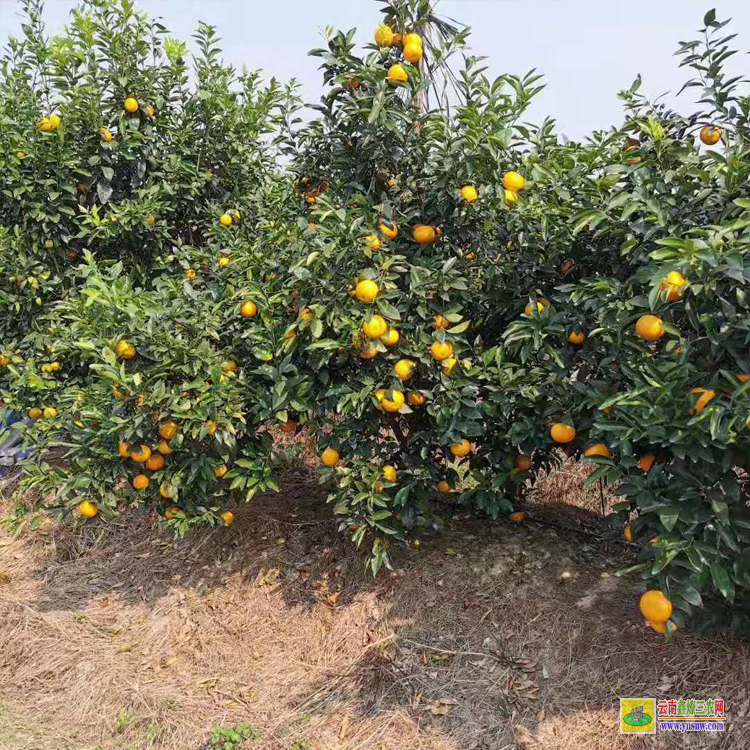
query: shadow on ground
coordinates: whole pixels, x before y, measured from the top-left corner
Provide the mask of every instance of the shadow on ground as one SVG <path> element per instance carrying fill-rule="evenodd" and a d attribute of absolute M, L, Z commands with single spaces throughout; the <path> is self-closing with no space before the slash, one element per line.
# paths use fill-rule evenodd
<path fill-rule="evenodd" d="M 263 732 L 248 748 L 300 750 L 423 748 L 433 750 L 696 748 L 682 736 L 638 739 L 618 735 L 619 697 L 724 697 L 732 721 L 728 733 L 701 738 L 700 747 L 739 748 L 750 746 L 747 712 L 748 650 L 740 644 L 696 639 L 682 632 L 671 645 L 643 626 L 637 612 L 637 583 L 613 575 L 632 553 L 617 542 L 604 547 L 585 535 L 531 523 L 522 526 L 456 518 L 448 535 L 396 551 L 396 571 L 373 579 L 364 574 L 362 557 L 336 532 L 321 488 L 299 481 L 236 511 L 234 526 L 174 542 L 151 515 L 128 514 L 108 524 L 90 524 L 83 534 L 60 528 L 16 540 L 0 535 L 0 695 L 7 717 L 0 724 L 0 747 L 48 750 L 203 749 L 212 724 L 251 722 Z"/>

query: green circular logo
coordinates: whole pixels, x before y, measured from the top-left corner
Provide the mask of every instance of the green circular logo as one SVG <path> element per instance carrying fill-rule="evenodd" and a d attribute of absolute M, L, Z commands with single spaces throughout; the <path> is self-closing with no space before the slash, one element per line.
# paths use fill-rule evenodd
<path fill-rule="evenodd" d="M 645 713 L 643 713 L 635 719 L 631 713 L 623 717 L 623 721 L 627 724 L 633 726 L 643 726 L 647 725 L 652 722 L 652 717 Z"/>

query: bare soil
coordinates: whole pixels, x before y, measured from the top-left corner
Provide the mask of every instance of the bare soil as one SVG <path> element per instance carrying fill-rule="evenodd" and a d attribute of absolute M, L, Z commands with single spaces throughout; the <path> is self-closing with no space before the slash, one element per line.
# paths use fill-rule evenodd
<path fill-rule="evenodd" d="M 0 526 L 0 749 L 5 750 L 203 750 L 214 724 L 227 727 L 250 721 L 262 734 L 244 746 L 256 750 L 529 750 L 683 748 L 741 749 L 750 747 L 749 649 L 725 638 L 704 640 L 682 631 L 671 644 L 643 625 L 636 606 L 641 583 L 614 574 L 634 557 L 633 548 L 618 541 L 602 542 L 586 531 L 601 502 L 597 492 L 580 490 L 586 469 L 566 467 L 542 486 L 523 525 L 455 517 L 447 534 L 395 551 L 396 571 L 373 579 L 365 574 L 362 555 L 336 533 L 324 492 L 302 474 L 290 475 L 283 492 L 235 509 L 234 525 L 175 542 L 153 515 L 129 512 L 114 521 L 74 528 L 54 526 L 14 539 Z M 623 737 L 619 733 L 619 697 L 724 697 L 730 719 L 728 732 L 696 736 Z"/>

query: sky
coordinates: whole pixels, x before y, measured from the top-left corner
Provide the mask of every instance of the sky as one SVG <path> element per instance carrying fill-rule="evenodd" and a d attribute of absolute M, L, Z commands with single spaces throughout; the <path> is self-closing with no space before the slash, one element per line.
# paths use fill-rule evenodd
<path fill-rule="evenodd" d="M 472 27 L 469 43 L 474 54 L 485 56 L 490 78 L 506 73 L 523 74 L 533 68 L 544 74 L 547 87 L 534 103 L 526 119 L 537 122 L 547 115 L 557 119 L 559 131 L 574 139 L 622 121 L 622 108 L 616 92 L 628 88 L 638 73 L 644 81 L 641 91 L 651 97 L 678 90 L 691 71 L 680 69 L 674 53 L 680 41 L 696 39 L 706 10 L 716 7 L 718 19 L 734 18 L 728 29 L 741 35 L 732 43 L 741 50 L 727 65 L 734 74 L 747 72 L 747 52 L 750 48 L 750 0 L 437 0 L 437 12 Z M 298 79 L 305 101 L 315 101 L 322 93 L 318 59 L 306 57 L 311 48 L 321 46 L 321 28 L 327 24 L 346 31 L 356 26 L 358 43 L 368 43 L 381 16 L 374 0 L 137 0 L 138 6 L 153 16 L 159 16 L 174 36 L 188 41 L 199 20 L 215 25 L 223 42 L 225 59 L 240 68 L 259 69 L 282 80 Z M 0 0 L 0 38 L 2 47 L 9 33 L 19 33 L 18 0 Z M 60 30 L 76 0 L 47 0 L 45 14 L 50 34 Z M 680 100 L 681 110 L 692 113 L 690 94 Z"/>

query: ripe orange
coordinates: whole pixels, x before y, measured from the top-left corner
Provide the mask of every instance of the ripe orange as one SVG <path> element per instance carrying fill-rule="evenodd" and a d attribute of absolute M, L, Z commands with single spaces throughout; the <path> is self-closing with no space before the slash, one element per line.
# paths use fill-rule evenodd
<path fill-rule="evenodd" d="M 402 359 L 397 362 L 394 366 L 394 372 L 399 379 L 403 382 L 408 381 L 413 376 L 415 369 L 415 364 L 412 360 Z"/>
<path fill-rule="evenodd" d="M 452 454 L 457 457 L 462 457 L 468 455 L 471 451 L 471 444 L 467 439 L 463 438 L 459 443 L 452 444 L 450 448 Z"/>
<path fill-rule="evenodd" d="M 504 192 L 504 199 L 505 203 L 509 206 L 520 200 L 520 196 L 516 192 L 506 189 Z"/>
<path fill-rule="evenodd" d="M 150 483 L 149 479 L 146 475 L 140 474 L 133 478 L 132 485 L 137 490 L 143 490 L 147 489 Z"/>
<path fill-rule="evenodd" d="M 456 358 L 450 357 L 447 359 L 442 361 L 442 371 L 444 375 L 450 377 L 452 374 L 458 362 Z"/>
<path fill-rule="evenodd" d="M 374 37 L 377 44 L 382 47 L 389 47 L 393 44 L 395 35 L 392 29 L 389 25 L 382 23 L 376 29 Z"/>
<path fill-rule="evenodd" d="M 395 329 L 391 328 L 379 339 L 387 346 L 394 346 L 399 342 L 400 338 L 400 333 Z"/>
<path fill-rule="evenodd" d="M 628 523 L 626 523 L 623 532 L 623 536 L 627 542 L 633 542 L 634 538 L 631 525 Z"/>
<path fill-rule="evenodd" d="M 46 418 L 53 418 L 57 416 L 57 410 L 53 407 L 45 407 L 43 410 L 43 416 Z"/>
<path fill-rule="evenodd" d="M 526 181 L 524 177 L 520 173 L 513 171 L 508 171 L 503 178 L 503 185 L 506 190 L 516 193 L 525 187 Z"/>
<path fill-rule="evenodd" d="M 702 388 L 693 388 L 688 392 L 691 394 L 701 394 L 697 400 L 694 407 L 688 412 L 692 415 L 696 413 L 700 414 L 708 403 L 714 398 L 716 394 L 713 390 Z"/>
<path fill-rule="evenodd" d="M 124 352 L 131 348 L 131 344 L 127 340 L 123 339 L 116 344 L 115 349 L 115 353 L 120 356 L 122 356 Z"/>
<path fill-rule="evenodd" d="M 673 609 L 672 604 L 664 595 L 661 590 L 649 590 L 642 595 L 639 602 L 639 607 L 641 612 L 646 619 L 653 622 L 664 623 L 670 618 Z"/>
<path fill-rule="evenodd" d="M 416 65 L 420 62 L 423 56 L 423 49 L 421 45 L 411 43 L 404 46 L 403 51 L 404 58 L 409 62 Z"/>
<path fill-rule="evenodd" d="M 223 268 L 227 267 L 230 263 L 230 258 L 226 257 L 227 256 L 223 256 L 218 259 L 218 263 L 219 267 Z"/>
<path fill-rule="evenodd" d="M 174 451 L 166 440 L 162 440 L 159 444 L 157 449 L 160 454 L 164 455 L 171 455 Z"/>
<path fill-rule="evenodd" d="M 398 228 L 396 224 L 382 219 L 379 225 L 379 229 L 386 239 L 392 240 L 396 238 L 398 234 Z"/>
<path fill-rule="evenodd" d="M 242 306 L 240 311 L 242 316 L 246 318 L 250 318 L 254 317 L 257 313 L 257 305 L 252 301 L 246 301 Z"/>
<path fill-rule="evenodd" d="M 418 391 L 409 391 L 407 395 L 407 400 L 410 405 L 415 406 L 420 406 L 424 404 L 426 400 L 426 397 Z"/>
<path fill-rule="evenodd" d="M 221 517 L 224 522 L 226 526 L 232 525 L 234 518 L 233 513 L 229 511 L 226 511 L 221 514 Z"/>
<path fill-rule="evenodd" d="M 389 482 L 397 482 L 397 471 L 395 467 L 391 465 L 385 465 L 382 470 L 382 474 L 384 479 Z"/>
<path fill-rule="evenodd" d="M 673 302 L 679 300 L 682 294 L 682 287 L 685 285 L 686 281 L 685 277 L 680 273 L 672 270 L 661 284 L 661 292 L 667 292 L 668 301 Z"/>
<path fill-rule="evenodd" d="M 168 441 L 174 438 L 177 433 L 178 429 L 178 425 L 175 421 L 170 421 L 160 426 L 159 433 L 161 438 Z"/>
<path fill-rule="evenodd" d="M 83 500 L 78 506 L 78 511 L 81 516 L 85 518 L 91 518 L 95 517 L 98 513 L 98 508 L 96 504 L 87 500 Z"/>
<path fill-rule="evenodd" d="M 447 359 L 453 355 L 453 345 L 447 341 L 442 342 L 438 341 L 434 341 L 430 348 L 430 352 L 433 358 L 438 361 L 442 361 Z"/>
<path fill-rule="evenodd" d="M 222 365 L 222 371 L 226 373 L 231 372 L 235 372 L 237 369 L 237 363 L 232 360 L 226 360 Z"/>
<path fill-rule="evenodd" d="M 228 213 L 224 213 L 219 217 L 219 221 L 222 226 L 227 227 L 231 226 L 233 222 L 232 216 Z"/>
<path fill-rule="evenodd" d="M 130 457 L 130 450 L 128 445 L 126 442 L 120 441 L 118 447 L 118 452 L 121 457 L 126 458 Z"/>
<path fill-rule="evenodd" d="M 321 460 L 324 465 L 328 467 L 334 467 L 338 463 L 340 459 L 340 455 L 338 451 L 332 448 L 326 448 L 323 452 L 321 456 Z"/>
<path fill-rule="evenodd" d="M 367 349 L 363 349 L 360 353 L 360 358 L 367 360 L 375 358 L 379 353 L 377 349 L 373 348 L 369 348 Z"/>
<path fill-rule="evenodd" d="M 27 412 L 28 416 L 35 421 L 42 417 L 43 413 L 41 408 L 36 407 L 32 407 Z"/>
<path fill-rule="evenodd" d="M 555 423 L 551 425 L 550 433 L 552 440 L 558 443 L 563 443 L 563 444 L 572 442 L 576 436 L 576 431 L 574 427 L 564 423 Z"/>
<path fill-rule="evenodd" d="M 649 314 L 640 317 L 636 323 L 635 328 L 636 335 L 648 341 L 657 341 L 662 338 L 665 333 L 662 320 L 656 316 Z"/>
<path fill-rule="evenodd" d="M 525 516 L 523 512 L 515 512 L 510 514 L 509 519 L 512 523 L 520 523 L 524 521 Z"/>
<path fill-rule="evenodd" d="M 397 63 L 390 67 L 387 74 L 387 80 L 392 83 L 408 82 L 408 75 L 403 66 Z"/>
<path fill-rule="evenodd" d="M 447 318 L 439 315 L 434 317 L 434 328 L 437 329 L 442 328 L 446 329 L 450 327 L 451 323 Z"/>
<path fill-rule="evenodd" d="M 206 429 L 209 436 L 214 436 L 218 428 L 217 424 L 212 420 L 208 420 L 205 424 Z"/>
<path fill-rule="evenodd" d="M 42 117 L 37 123 L 37 128 L 42 132 L 50 132 L 52 129 L 52 125 L 49 117 Z"/>
<path fill-rule="evenodd" d="M 380 291 L 378 285 L 375 281 L 368 279 L 357 282 L 355 293 L 358 300 L 365 303 L 372 303 L 377 297 Z"/>
<path fill-rule="evenodd" d="M 379 315 L 372 315 L 369 320 L 363 324 L 363 332 L 368 338 L 375 339 L 382 337 L 388 332 L 388 325 L 383 317 Z"/>
<path fill-rule="evenodd" d="M 521 471 L 525 471 L 531 468 L 532 464 L 531 458 L 525 455 L 521 454 L 516 457 L 514 463 L 515 467 Z"/>
<path fill-rule="evenodd" d="M 448 493 L 452 492 L 452 488 L 446 480 L 440 480 L 437 485 L 437 489 L 442 493 Z"/>
<path fill-rule="evenodd" d="M 388 412 L 394 413 L 399 411 L 404 404 L 405 399 L 403 393 L 398 390 L 392 390 L 392 399 L 389 399 L 386 393 L 381 402 L 383 408 Z"/>
<path fill-rule="evenodd" d="M 163 468 L 165 460 L 162 454 L 152 454 L 146 462 L 146 468 L 151 471 L 157 471 Z"/>
<path fill-rule="evenodd" d="M 654 463 L 655 457 L 653 453 L 646 453 L 640 457 L 639 462 L 639 466 L 643 472 L 648 472 Z"/>
<path fill-rule="evenodd" d="M 581 330 L 572 330 L 569 334 L 567 338 L 568 342 L 575 345 L 579 346 L 583 344 L 586 338 L 585 333 Z"/>
<path fill-rule="evenodd" d="M 174 488 L 170 485 L 163 483 L 159 487 L 159 492 L 162 497 L 167 498 L 174 496 Z M 176 510 L 174 507 L 172 510 Z"/>
<path fill-rule="evenodd" d="M 381 246 L 381 241 L 379 237 L 375 234 L 370 234 L 365 239 L 366 246 L 373 252 L 377 252 Z"/>
<path fill-rule="evenodd" d="M 228 472 L 229 468 L 225 465 L 221 465 L 223 466 L 215 467 L 213 471 L 216 477 L 220 479 L 224 477 Z"/>
<path fill-rule="evenodd" d="M 584 452 L 584 456 L 589 457 L 597 456 L 609 458 L 611 454 L 608 448 L 605 444 L 601 443 L 596 443 L 587 448 Z"/>
<path fill-rule="evenodd" d="M 524 309 L 524 313 L 528 316 L 531 316 L 532 314 L 533 307 L 531 302 L 528 302 Z M 540 301 L 536 301 L 536 307 L 538 314 L 542 315 L 541 314 L 544 310 L 545 305 Z"/>
<path fill-rule="evenodd" d="M 146 463 L 151 456 L 152 453 L 150 448 L 146 445 L 142 444 L 140 447 L 140 451 L 131 452 L 130 457 L 134 462 L 139 463 Z"/>
<path fill-rule="evenodd" d="M 435 242 L 437 237 L 437 234 L 435 230 L 432 226 L 418 224 L 413 227 L 413 237 L 414 241 L 421 245 L 431 244 Z"/>
<path fill-rule="evenodd" d="M 407 33 L 402 36 L 402 44 L 405 46 L 412 44 L 415 44 L 421 47 L 423 46 L 423 42 L 422 38 L 419 34 L 413 33 Z"/>
<path fill-rule="evenodd" d="M 193 280 L 195 279 L 197 275 L 194 269 L 190 268 L 186 270 L 186 278 L 189 280 Z"/>
<path fill-rule="evenodd" d="M 468 203 L 472 203 L 478 199 L 478 193 L 475 187 L 470 185 L 466 185 L 461 190 L 461 197 Z"/>
<path fill-rule="evenodd" d="M 146 105 L 145 110 L 146 116 L 150 119 L 154 117 L 155 113 L 154 108 L 150 105 Z"/>
<path fill-rule="evenodd" d="M 714 145 L 721 139 L 721 131 L 718 127 L 706 126 L 700 132 L 700 140 L 706 145 Z"/>
<path fill-rule="evenodd" d="M 166 520 L 171 520 L 175 518 L 179 512 L 179 508 L 175 507 L 176 506 L 171 506 L 165 510 L 164 516 Z M 169 495 L 164 495 L 164 497 L 169 497 Z M 161 493 L 161 487 L 160 490 Z"/>
<path fill-rule="evenodd" d="M 124 109 L 129 113 L 134 113 L 139 110 L 139 105 L 137 100 L 133 97 L 128 97 L 124 103 Z"/>
<path fill-rule="evenodd" d="M 102 127 L 99 131 L 101 139 L 109 143 L 112 139 L 112 134 L 110 130 L 106 127 Z"/>

